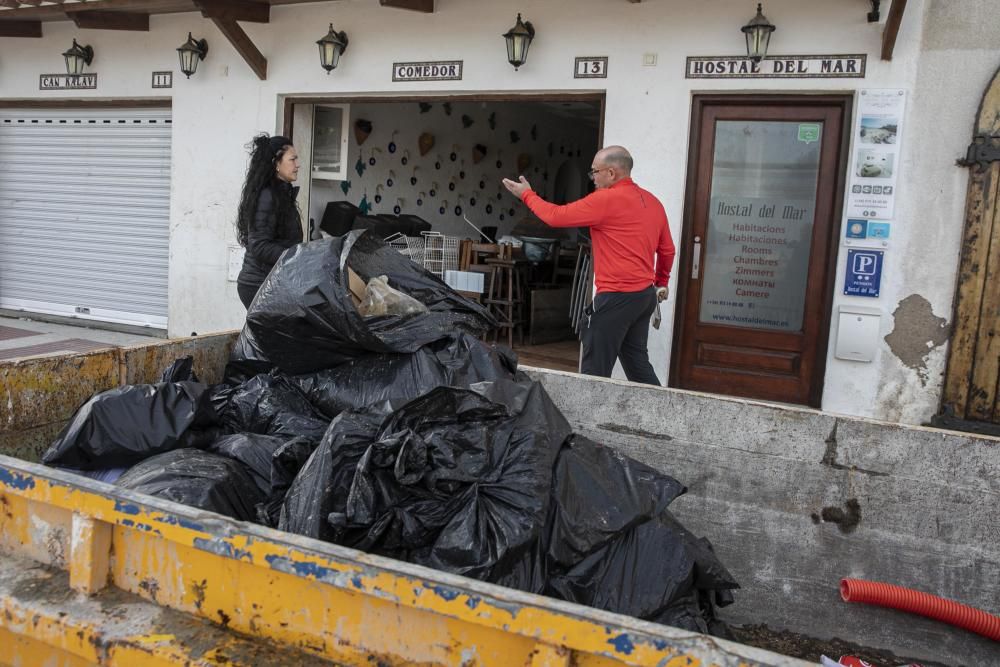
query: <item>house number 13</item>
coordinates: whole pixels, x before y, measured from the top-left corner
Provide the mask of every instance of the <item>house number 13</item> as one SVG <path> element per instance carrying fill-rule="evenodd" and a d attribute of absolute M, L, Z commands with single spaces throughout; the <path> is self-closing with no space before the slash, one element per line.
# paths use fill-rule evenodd
<path fill-rule="evenodd" d="M 575 67 L 574 78 L 607 78 L 608 57 L 579 57 L 575 59 Z"/>

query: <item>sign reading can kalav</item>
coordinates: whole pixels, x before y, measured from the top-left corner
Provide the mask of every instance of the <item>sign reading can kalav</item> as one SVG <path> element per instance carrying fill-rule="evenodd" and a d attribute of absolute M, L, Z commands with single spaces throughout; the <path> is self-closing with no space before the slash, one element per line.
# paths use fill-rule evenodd
<path fill-rule="evenodd" d="M 692 79 L 715 78 L 864 78 L 866 66 L 866 54 L 852 55 L 801 56 L 794 55 L 768 56 L 758 63 L 746 57 L 708 56 L 687 58 L 686 78 Z"/>
<path fill-rule="evenodd" d="M 59 74 L 40 74 L 39 90 L 64 90 L 87 89 L 97 89 L 97 73 L 90 73 L 88 74 L 75 75 Z"/>
<path fill-rule="evenodd" d="M 463 61 L 436 61 L 432 62 L 401 62 L 393 64 L 393 82 L 418 81 L 438 81 L 461 80 L 463 73 Z"/>
<path fill-rule="evenodd" d="M 886 220 L 893 218 L 896 188 L 900 163 L 900 148 L 902 136 L 902 126 L 906 95 L 903 89 L 864 89 L 859 92 L 858 111 L 854 125 L 854 153 L 849 167 L 850 172 L 846 214 L 851 218 L 877 219 Z"/>

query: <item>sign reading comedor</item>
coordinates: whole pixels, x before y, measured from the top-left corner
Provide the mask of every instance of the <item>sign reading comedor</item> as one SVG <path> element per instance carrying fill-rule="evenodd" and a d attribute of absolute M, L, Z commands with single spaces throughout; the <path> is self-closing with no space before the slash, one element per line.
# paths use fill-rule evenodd
<path fill-rule="evenodd" d="M 461 80 L 463 71 L 463 61 L 437 61 L 433 62 L 402 62 L 393 64 L 393 82 L 414 81 L 436 81 Z"/>

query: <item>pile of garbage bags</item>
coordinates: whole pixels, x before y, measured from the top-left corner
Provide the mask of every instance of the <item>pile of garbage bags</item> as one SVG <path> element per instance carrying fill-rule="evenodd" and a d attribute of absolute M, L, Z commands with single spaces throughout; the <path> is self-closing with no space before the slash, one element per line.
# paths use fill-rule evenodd
<path fill-rule="evenodd" d="M 575 433 L 540 384 L 521 373 L 511 350 L 486 344 L 478 338 L 496 323 L 486 309 L 449 289 L 441 280 L 363 231 L 342 236 L 297 246 L 284 253 L 253 302 L 221 384 L 199 383 L 189 358 L 177 360 L 156 384 L 125 386 L 95 395 L 79 409 L 43 457 L 45 464 L 72 469 L 133 490 L 232 517 L 489 582 L 701 632 L 725 633 L 715 616 L 716 607 L 731 603 L 737 585 L 705 540 L 688 532 L 667 509 L 686 489 L 679 481 Z"/>

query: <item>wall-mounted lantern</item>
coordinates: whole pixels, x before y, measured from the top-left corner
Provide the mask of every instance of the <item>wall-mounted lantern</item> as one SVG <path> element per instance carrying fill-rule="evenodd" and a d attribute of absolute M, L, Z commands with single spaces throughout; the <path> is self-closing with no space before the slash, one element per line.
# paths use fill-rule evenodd
<path fill-rule="evenodd" d="M 523 22 L 520 13 L 518 13 L 515 26 L 506 32 L 503 36 L 506 41 L 508 61 L 516 70 L 526 62 L 529 48 L 532 41 L 535 35 L 535 30 L 530 22 Z"/>
<path fill-rule="evenodd" d="M 321 65 L 326 71 L 328 75 L 334 69 L 338 66 L 340 58 L 346 50 L 349 41 L 346 32 L 342 31 L 336 31 L 331 22 L 328 34 L 316 42 L 319 48 L 321 61 Z"/>
<path fill-rule="evenodd" d="M 758 2 L 757 13 L 741 30 L 745 35 L 747 52 L 749 58 L 758 63 L 766 56 L 771 34 L 777 29 L 762 13 L 762 6 Z"/>
<path fill-rule="evenodd" d="M 80 46 L 75 39 L 71 47 L 62 54 L 65 59 L 67 73 L 72 76 L 77 76 L 83 73 L 84 67 L 91 64 L 95 52 L 91 46 Z"/>
<path fill-rule="evenodd" d="M 190 32 L 187 41 L 181 46 L 177 48 L 180 62 L 181 71 L 189 78 L 197 71 L 198 62 L 205 59 L 208 51 L 208 45 L 206 39 L 195 40 Z"/>

